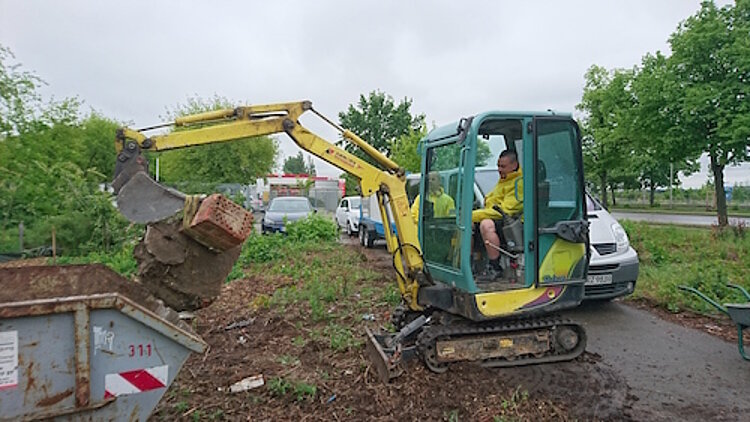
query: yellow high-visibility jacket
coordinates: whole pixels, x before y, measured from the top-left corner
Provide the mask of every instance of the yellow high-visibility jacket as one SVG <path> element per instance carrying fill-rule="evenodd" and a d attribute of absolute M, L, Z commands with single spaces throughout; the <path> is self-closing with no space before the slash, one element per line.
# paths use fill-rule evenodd
<path fill-rule="evenodd" d="M 437 218 L 450 216 L 455 209 L 454 201 L 452 197 L 444 192 L 443 188 L 441 187 L 438 193 L 428 194 L 428 201 L 433 203 L 434 217 Z M 411 207 L 411 212 L 414 222 L 417 223 L 420 209 L 420 195 L 417 195 Z"/>
<path fill-rule="evenodd" d="M 499 205 L 504 212 L 510 216 L 522 212 L 523 206 L 523 180 L 522 171 L 519 165 L 519 170 L 509 173 L 505 179 L 500 179 L 494 188 L 485 198 L 485 208 L 472 211 L 472 222 L 476 223 L 486 219 L 501 219 L 502 215 L 492 208 L 495 205 Z M 518 199 L 516 199 L 516 180 L 518 180 Z"/>

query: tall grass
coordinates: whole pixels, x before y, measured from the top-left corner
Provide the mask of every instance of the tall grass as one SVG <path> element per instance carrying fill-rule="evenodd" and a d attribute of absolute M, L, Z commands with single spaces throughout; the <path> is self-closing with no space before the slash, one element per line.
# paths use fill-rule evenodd
<path fill-rule="evenodd" d="M 746 302 L 738 291 L 726 287 L 726 283 L 734 283 L 750 289 L 750 237 L 741 229 L 694 228 L 690 227 L 655 225 L 624 220 L 623 224 L 630 237 L 631 245 L 637 250 L 640 260 L 640 273 L 634 297 L 647 298 L 674 312 L 684 309 L 688 309 L 703 313 L 715 313 L 714 308 L 696 296 L 678 289 L 678 285 L 687 285 L 697 289 L 720 302 Z"/>

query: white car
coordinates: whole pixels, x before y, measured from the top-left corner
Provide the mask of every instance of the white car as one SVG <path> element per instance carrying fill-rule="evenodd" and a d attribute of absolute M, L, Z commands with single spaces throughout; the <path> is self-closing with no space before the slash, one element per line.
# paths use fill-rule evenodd
<path fill-rule="evenodd" d="M 336 211 L 335 217 L 338 225 L 341 228 L 350 236 L 351 236 L 358 232 L 359 228 L 360 210 L 360 202 L 361 200 L 359 196 L 349 196 L 341 199 Z"/>
<path fill-rule="evenodd" d="M 591 258 L 589 268 L 588 279 L 585 285 L 584 299 L 609 299 L 620 296 L 631 294 L 634 290 L 639 271 L 639 263 L 637 252 L 630 246 L 628 237 L 624 229 L 609 213 L 602 205 L 587 193 L 587 216 L 590 223 L 589 233 L 591 246 Z"/>

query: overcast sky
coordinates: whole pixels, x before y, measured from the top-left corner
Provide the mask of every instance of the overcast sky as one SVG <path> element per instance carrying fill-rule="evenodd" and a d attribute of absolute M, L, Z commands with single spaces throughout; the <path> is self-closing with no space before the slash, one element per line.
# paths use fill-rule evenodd
<path fill-rule="evenodd" d="M 362 95 L 379 89 L 399 100 L 405 97 L 413 99 L 412 112 L 426 114 L 428 123 L 440 125 L 486 110 L 554 110 L 572 112 L 581 97 L 585 70 L 594 64 L 610 68 L 635 66 L 646 52 L 668 51 L 667 39 L 681 21 L 698 11 L 700 0 L 558 1 L 186 1 L 68 1 L 0 0 L 0 43 L 13 51 L 17 61 L 49 83 L 41 93 L 60 99 L 77 95 L 89 108 L 138 128 L 160 122 L 167 111 L 193 97 L 210 98 L 217 94 L 243 105 L 311 99 L 317 111 L 334 118 Z M 742 182 L 750 185 L 750 166 L 727 170 L 727 183 Z M 328 138 L 337 136 L 308 117 L 302 121 Z M 282 155 L 287 156 L 298 153 L 293 143 L 281 135 Z M 318 174 L 337 175 L 341 172 L 317 159 Z M 705 174 L 690 178 L 687 186 L 703 184 Z"/>

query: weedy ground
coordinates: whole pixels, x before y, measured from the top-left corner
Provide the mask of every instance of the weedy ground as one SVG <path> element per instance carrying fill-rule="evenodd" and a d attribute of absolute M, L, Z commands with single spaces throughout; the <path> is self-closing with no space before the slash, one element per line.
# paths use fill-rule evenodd
<path fill-rule="evenodd" d="M 704 314 L 715 314 L 716 310 L 707 303 L 696 296 L 677 289 L 681 285 L 694 287 L 720 303 L 747 301 L 738 290 L 726 287 L 727 283 L 737 284 L 750 291 L 750 230 L 743 226 L 723 228 L 698 228 L 649 224 L 645 223 L 625 221 L 623 225 L 629 236 L 632 246 L 638 251 L 640 262 L 640 272 L 634 297 L 648 299 L 651 303 L 673 312 L 688 310 Z"/>
<path fill-rule="evenodd" d="M 437 375 L 415 362 L 406 374 L 385 385 L 380 382 L 364 353 L 364 328 L 389 329 L 390 310 L 401 301 L 389 261 L 386 265 L 367 256 L 363 248 L 340 245 L 337 228 L 324 220 L 308 222 L 319 235 L 314 238 L 296 235 L 293 228 L 289 236 L 270 236 L 252 235 L 245 244 L 240 260 L 218 301 L 198 312 L 193 327 L 210 346 L 205 354 L 190 357 L 152 416 L 154 420 L 471 420 L 569 420 L 565 406 L 519 388 L 517 384 L 498 377 L 497 372 L 472 365 L 459 368 L 456 372 Z M 261 374 L 266 382 L 262 387 L 239 393 L 229 393 L 229 387 L 240 379 Z"/>

